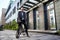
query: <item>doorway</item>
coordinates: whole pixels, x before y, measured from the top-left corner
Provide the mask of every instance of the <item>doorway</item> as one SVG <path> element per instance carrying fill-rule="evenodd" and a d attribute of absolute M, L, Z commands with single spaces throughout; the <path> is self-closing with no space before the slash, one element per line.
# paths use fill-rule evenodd
<path fill-rule="evenodd" d="M 55 23 L 56 25 L 55 20 L 55 13 L 54 6 L 54 2 L 52 2 L 54 1 L 50 2 L 44 5 L 44 12 L 45 16 L 44 14 L 45 18 L 45 29 L 48 30 L 56 30 L 56 26 Z"/>

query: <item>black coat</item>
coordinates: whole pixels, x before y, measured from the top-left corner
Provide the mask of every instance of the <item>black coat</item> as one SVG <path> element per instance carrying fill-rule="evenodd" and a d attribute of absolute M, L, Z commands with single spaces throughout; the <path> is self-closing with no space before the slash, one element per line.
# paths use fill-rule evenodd
<path fill-rule="evenodd" d="M 24 19 L 26 22 L 27 18 L 26 16 L 27 16 L 25 12 L 19 11 L 18 14 L 18 19 L 16 20 L 22 20 L 22 12 L 23 14 Z"/>

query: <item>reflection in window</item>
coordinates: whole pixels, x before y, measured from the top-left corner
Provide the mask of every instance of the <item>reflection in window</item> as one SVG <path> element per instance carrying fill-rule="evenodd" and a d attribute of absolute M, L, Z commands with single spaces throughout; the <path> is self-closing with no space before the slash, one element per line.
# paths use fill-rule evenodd
<path fill-rule="evenodd" d="M 54 3 L 52 2 L 48 4 L 47 9 L 55 8 L 54 7 Z"/>
<path fill-rule="evenodd" d="M 51 20 L 53 20 L 53 16 L 52 15 Z"/>

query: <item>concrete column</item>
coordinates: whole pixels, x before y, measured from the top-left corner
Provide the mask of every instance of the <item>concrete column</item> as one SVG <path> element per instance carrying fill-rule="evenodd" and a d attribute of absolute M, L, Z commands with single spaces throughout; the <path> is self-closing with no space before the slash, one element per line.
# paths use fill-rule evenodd
<path fill-rule="evenodd" d="M 43 4 L 42 4 L 38 7 L 38 11 L 39 15 L 38 13 L 39 17 L 39 28 L 40 30 L 44 30 L 44 11 Z"/>
<path fill-rule="evenodd" d="M 29 24 L 30 28 L 28 29 L 34 29 L 33 22 L 33 11 L 30 11 L 29 14 Z"/>
<path fill-rule="evenodd" d="M 60 28 L 60 0 L 56 0 L 55 2 L 55 6 L 56 18 L 57 26 L 57 30 L 59 30 Z"/>

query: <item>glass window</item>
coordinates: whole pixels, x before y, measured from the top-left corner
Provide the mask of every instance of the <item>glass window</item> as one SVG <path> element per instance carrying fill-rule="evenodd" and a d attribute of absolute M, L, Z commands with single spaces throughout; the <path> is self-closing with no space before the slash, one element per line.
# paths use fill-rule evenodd
<path fill-rule="evenodd" d="M 50 14 L 54 14 L 54 9 L 52 9 L 51 11 L 50 9 Z"/>
<path fill-rule="evenodd" d="M 10 14 L 10 18 L 12 15 L 12 11 Z"/>
<path fill-rule="evenodd" d="M 53 16 L 51 16 L 51 20 L 53 20 Z"/>
<path fill-rule="evenodd" d="M 19 7 L 19 1 L 17 4 L 17 7 Z"/>
<path fill-rule="evenodd" d="M 19 1 L 17 4 L 17 11 L 19 7 Z"/>
<path fill-rule="evenodd" d="M 13 11 L 13 15 L 16 11 L 16 7 L 14 7 Z"/>
<path fill-rule="evenodd" d="M 20 0 L 20 5 L 22 2 L 22 0 Z"/>
<path fill-rule="evenodd" d="M 55 8 L 54 7 L 54 3 L 52 2 L 48 4 L 47 5 L 47 9 Z"/>
<path fill-rule="evenodd" d="M 52 2 L 50 5 L 50 8 L 54 8 L 54 4 Z"/>

